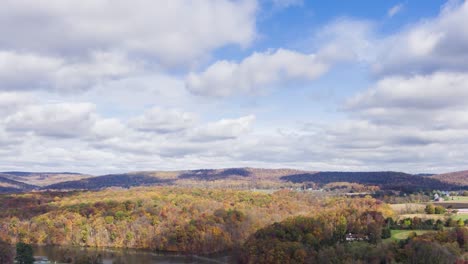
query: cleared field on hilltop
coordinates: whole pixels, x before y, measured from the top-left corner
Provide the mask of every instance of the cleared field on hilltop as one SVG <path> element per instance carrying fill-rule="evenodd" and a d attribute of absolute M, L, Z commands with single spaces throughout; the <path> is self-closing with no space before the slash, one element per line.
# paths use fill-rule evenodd
<path fill-rule="evenodd" d="M 458 215 L 454 215 L 452 218 L 457 220 L 462 219 L 464 221 L 468 220 L 468 214 L 456 214 Z"/>
<path fill-rule="evenodd" d="M 398 216 L 397 215 L 397 220 L 405 219 L 407 218 L 411 218 L 411 219 L 415 217 L 421 218 L 423 220 L 427 220 L 431 219 L 438 220 L 443 220 L 448 218 L 449 216 L 442 214 L 402 214 Z"/>
<path fill-rule="evenodd" d="M 407 239 L 414 231 L 417 235 L 421 235 L 427 233 L 434 232 L 436 231 L 430 230 L 391 230 L 391 239 L 396 240 L 400 240 Z"/>
<path fill-rule="evenodd" d="M 463 203 L 468 203 L 468 196 L 451 196 L 448 200 L 444 201 L 441 202 L 444 203 L 448 203 L 452 202 Z"/>

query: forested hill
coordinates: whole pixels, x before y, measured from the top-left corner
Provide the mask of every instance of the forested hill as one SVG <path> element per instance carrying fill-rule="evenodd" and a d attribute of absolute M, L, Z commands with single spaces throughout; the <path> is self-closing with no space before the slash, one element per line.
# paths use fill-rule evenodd
<path fill-rule="evenodd" d="M 167 185 L 172 183 L 172 181 L 168 179 L 162 179 L 142 174 L 117 174 L 113 175 L 107 175 L 74 181 L 68 181 L 50 185 L 45 187 L 47 189 L 80 189 L 95 190 L 104 188 L 109 187 L 121 187 L 126 188 L 140 186 L 160 185 L 163 184 Z"/>
<path fill-rule="evenodd" d="M 69 181 L 78 180 L 86 178 L 93 177 L 91 175 L 69 172 L 35 172 L 13 171 L 6 172 L 1 172 L 0 176 L 15 181 L 23 183 L 37 187 L 45 186 L 65 181 Z"/>
<path fill-rule="evenodd" d="M 0 193 L 10 192 L 8 193 L 17 192 L 29 191 L 36 188 L 38 187 L 36 186 L 30 185 L 25 183 L 13 180 L 6 177 L 8 175 L 0 174 Z"/>
<path fill-rule="evenodd" d="M 466 171 L 461 171 L 457 172 L 447 173 L 436 175 L 431 176 L 431 178 L 439 180 L 445 182 L 458 185 L 468 185 L 468 170 L 464 170 Z"/>
<path fill-rule="evenodd" d="M 138 186 L 166 185 L 188 187 L 212 187 L 242 189 L 262 188 L 263 189 L 296 188 L 307 186 L 318 188 L 326 184 L 334 182 L 346 182 L 377 186 L 382 189 L 411 191 L 428 190 L 449 190 L 468 189 L 467 172 L 454 173 L 430 176 L 426 175 L 415 175 L 399 172 L 323 172 L 305 171 L 290 169 L 230 168 L 226 169 L 209 169 L 174 171 L 152 171 L 125 173 L 99 176 L 94 176 L 75 173 L 45 173 L 11 172 L 0 174 L 0 192 L 18 192 L 34 190 L 72 190 L 77 189 L 94 190 L 111 187 L 119 187 L 126 188 Z"/>
<path fill-rule="evenodd" d="M 468 182 L 461 184 L 447 182 L 432 177 L 428 177 L 408 174 L 400 172 L 395 172 L 388 171 L 384 172 L 329 172 L 307 173 L 292 175 L 281 177 L 282 180 L 289 181 L 296 183 L 304 183 L 311 182 L 323 184 L 334 182 L 350 182 L 368 185 L 377 185 L 382 189 L 408 191 L 429 190 L 439 189 L 448 190 L 464 188 L 468 188 Z"/>

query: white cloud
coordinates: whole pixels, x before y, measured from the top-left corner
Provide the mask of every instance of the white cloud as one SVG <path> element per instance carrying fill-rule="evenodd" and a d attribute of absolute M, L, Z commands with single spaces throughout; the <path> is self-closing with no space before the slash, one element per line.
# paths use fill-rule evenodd
<path fill-rule="evenodd" d="M 429 75 L 418 75 L 410 77 L 404 77 L 398 76 L 385 78 L 381 80 L 372 88 L 352 98 L 348 103 L 349 109 L 376 108 L 384 107 L 387 108 L 402 108 L 425 109 L 435 109 L 462 106 L 465 106 L 468 99 L 468 74 L 462 73 L 439 72 Z"/>
<path fill-rule="evenodd" d="M 313 36 L 310 44 L 319 51 L 319 55 L 321 59 L 330 62 L 349 61 L 362 61 L 366 62 L 375 58 L 376 54 L 379 49 L 378 44 L 374 37 L 375 25 L 370 21 L 360 20 L 343 17 L 335 20 L 319 29 Z"/>
<path fill-rule="evenodd" d="M 381 46 L 379 55 L 373 62 L 373 67 L 375 72 L 382 75 L 399 74 L 409 74 L 428 73 L 436 71 L 461 71 L 468 70 L 466 62 L 468 59 L 468 28 L 464 25 L 468 24 L 468 1 L 457 4 L 452 1 L 445 5 L 438 17 L 430 19 L 423 20 L 418 24 L 410 26 L 405 30 L 384 39 L 379 43 L 375 43 Z"/>
<path fill-rule="evenodd" d="M 468 30 L 464 25 L 468 24 L 468 1 L 449 1 L 442 9 L 437 17 L 422 19 L 418 22 L 407 26 L 393 34 L 383 36 L 378 30 L 377 23 L 370 21 L 346 18 L 338 19 L 320 29 L 313 39 L 314 43 L 318 43 L 321 50 L 330 49 L 337 55 L 370 65 L 373 73 L 378 77 L 394 75 L 402 75 L 427 74 L 439 71 L 464 71 L 468 70 Z"/>
<path fill-rule="evenodd" d="M 143 115 L 132 119 L 130 122 L 130 126 L 135 128 L 141 131 L 149 132 L 162 133 L 170 133 L 182 131 L 187 129 L 193 126 L 197 118 L 195 114 L 181 111 L 176 109 L 164 109 L 157 107 L 153 107 L 145 112 Z"/>
<path fill-rule="evenodd" d="M 16 111 L 21 108 L 27 105 L 32 103 L 34 101 L 31 95 L 29 94 L 20 93 L 12 92 L 0 92 L 0 117 L 4 118 L 3 117 L 11 113 Z"/>
<path fill-rule="evenodd" d="M 33 132 L 33 133 L 41 136 L 60 137 L 80 137 L 87 134 L 89 128 L 93 125 L 95 117 L 94 114 L 95 106 L 88 103 L 61 103 L 57 104 L 34 105 L 28 106 L 9 116 L 4 120 L 4 124 L 7 130 L 19 132 Z"/>
<path fill-rule="evenodd" d="M 255 23 L 256 1 L 252 0 L 231 1 L 227 0 L 201 0 L 197 1 L 177 0 L 154 1 L 148 0 L 126 1 L 105 1 L 85 0 L 81 1 L 65 0 L 42 1 L 26 0 L 7 0 L 2 2 L 0 13 L 0 34 L 5 37 L 0 38 L 0 49 L 9 50 L 13 49 L 36 53 L 49 53 L 66 55 L 73 54 L 81 54 L 98 50 L 111 51 L 117 49 L 139 54 L 151 55 L 163 64 L 190 64 L 193 60 L 206 55 L 214 49 L 230 44 L 248 45 L 255 37 Z"/>
<path fill-rule="evenodd" d="M 120 136 L 125 135 L 125 133 L 130 133 L 129 129 L 118 119 L 116 118 L 98 118 L 90 129 L 91 135 L 100 139 L 112 138 Z"/>
<path fill-rule="evenodd" d="M 451 170 L 462 169 L 462 155 L 467 155 L 468 118 L 466 114 L 468 110 L 466 103 L 468 99 L 468 75 L 464 73 L 437 72 L 432 74 L 407 77 L 399 76 L 387 77 L 379 81 L 372 87 L 348 100 L 345 109 L 349 111 L 350 119 L 339 125 L 329 127 L 324 131 L 331 149 L 341 149 L 344 156 L 354 159 L 364 164 L 371 162 L 384 166 L 405 167 L 411 170 L 439 170 L 444 167 L 447 171 Z"/>
<path fill-rule="evenodd" d="M 269 51 L 262 53 L 255 53 L 244 59 L 239 63 L 224 60 L 218 61 L 210 66 L 204 71 L 200 73 L 190 73 L 187 78 L 186 83 L 188 89 L 195 94 L 213 96 L 227 96 L 240 93 L 257 93 L 269 86 L 290 80 L 299 79 L 312 80 L 317 78 L 324 73 L 328 69 L 328 65 L 318 59 L 316 55 L 312 54 L 304 54 L 288 50 L 280 49 L 275 51 Z"/>
<path fill-rule="evenodd" d="M 92 53 L 86 61 L 67 61 L 63 58 L 38 55 L 30 53 L 24 53 L 0 51 L 0 89 L 7 90 L 26 90 L 43 89 L 62 92 L 73 92 L 76 90 L 81 90 L 88 89 L 101 81 L 114 78 L 118 78 L 137 70 L 138 67 L 135 62 L 130 62 L 124 55 L 116 53 L 96 52 Z"/>
<path fill-rule="evenodd" d="M 2 2 L 0 33 L 10 38 L 0 38 L 0 91 L 0 135 L 0 167 L 6 169 L 33 170 L 66 170 L 99 173 L 152 169 L 175 169 L 250 166 L 340 170 L 371 170 L 446 171 L 464 166 L 468 152 L 467 64 L 468 39 L 466 29 L 467 3 L 447 5 L 438 17 L 419 21 L 388 37 L 379 34 L 376 23 L 339 17 L 313 35 L 310 50 L 315 50 L 314 54 L 279 48 L 263 52 L 255 52 L 240 61 L 220 60 L 199 71 L 195 69 L 216 49 L 230 44 L 248 46 L 256 38 L 255 21 L 256 5 L 254 1 L 154 1 L 140 0 L 129 3 L 121 1 L 42 1 L 40 5 L 30 0 Z M 239 94 L 258 94 L 267 89 L 318 79 L 333 65 L 342 61 L 360 63 L 345 65 L 350 67 L 371 66 L 378 81 L 367 90 L 349 100 L 341 113 L 334 115 L 315 111 L 324 105 L 311 105 L 295 99 L 305 93 L 246 99 L 244 97 L 215 100 L 194 94 L 222 97 Z M 279 124 L 277 112 L 296 102 L 289 109 L 294 120 Z M 329 80 L 319 84 L 346 87 L 357 86 L 345 79 Z M 275 1 L 284 7 L 297 4 L 302 1 Z M 184 65 L 165 73 L 160 70 L 169 65 Z M 194 72 L 183 77 L 186 66 Z M 277 100 L 290 101 L 280 107 Z M 312 122 L 329 119 L 319 124 Z"/>
<path fill-rule="evenodd" d="M 391 18 L 392 17 L 393 17 L 402 11 L 404 7 L 404 5 L 400 3 L 401 4 L 398 4 L 390 8 L 387 13 L 387 16 Z"/>
<path fill-rule="evenodd" d="M 223 119 L 219 121 L 200 126 L 194 129 L 190 136 L 193 140 L 198 141 L 210 141 L 219 140 L 234 139 L 250 131 L 252 124 L 255 120 L 255 116 L 250 115 L 234 119 Z"/>

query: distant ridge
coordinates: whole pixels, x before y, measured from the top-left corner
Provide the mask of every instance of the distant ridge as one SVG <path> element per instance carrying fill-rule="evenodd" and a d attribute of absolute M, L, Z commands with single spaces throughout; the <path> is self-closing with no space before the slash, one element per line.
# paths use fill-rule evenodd
<path fill-rule="evenodd" d="M 387 171 L 365 172 L 327 172 L 307 171 L 292 169 L 233 168 L 224 169 L 206 169 L 171 171 L 146 171 L 96 176 L 70 172 L 59 173 L 37 172 L 28 172 L 16 171 L 0 173 L 0 192 L 22 192 L 34 190 L 96 190 L 104 188 L 115 187 L 127 188 L 139 186 L 169 185 L 173 186 L 196 187 L 243 188 L 243 189 L 258 188 L 274 189 L 312 184 L 319 187 L 332 182 L 348 182 L 378 186 L 382 189 L 387 190 L 417 191 L 430 190 L 451 190 L 468 189 L 468 171 L 449 173 L 437 175 L 419 174 L 409 174 L 401 172 Z"/>
<path fill-rule="evenodd" d="M 17 181 L 5 177 L 6 175 L 0 173 L 0 193 L 3 192 L 20 192 L 29 191 L 34 189 L 38 187 L 36 186 Z"/>
<path fill-rule="evenodd" d="M 70 172 L 33 172 L 15 171 L 7 171 L 5 172 L 0 172 L 1 174 L 5 174 L 19 176 L 28 176 L 41 174 L 42 175 L 52 175 L 56 174 L 71 175 L 84 175 L 80 173 Z"/>
<path fill-rule="evenodd" d="M 461 171 L 448 173 L 440 174 L 432 176 L 431 178 L 439 180 L 446 183 L 455 184 L 464 186 L 468 186 L 468 170 L 464 170 L 466 171 Z"/>
<path fill-rule="evenodd" d="M 8 171 L 6 172 L 1 172 L 2 177 L 15 181 L 34 186 L 35 189 L 45 186 L 65 181 L 78 180 L 90 177 L 92 177 L 91 175 L 87 175 L 79 173 L 67 172 L 37 172 L 15 171 Z"/>
<path fill-rule="evenodd" d="M 89 178 L 80 180 L 63 182 L 54 184 L 44 187 L 46 189 L 81 189 L 94 190 L 111 187 L 121 187 L 126 188 L 138 186 L 158 185 L 171 183 L 171 180 L 161 179 L 154 177 L 142 174 L 114 174 L 110 175 L 107 175 Z"/>
<path fill-rule="evenodd" d="M 436 175 L 437 174 L 425 173 L 419 173 L 417 174 L 412 174 L 415 176 L 428 177 Z"/>
<path fill-rule="evenodd" d="M 400 172 L 384 171 L 378 172 L 327 172 L 309 173 L 285 176 L 280 179 L 297 183 L 312 182 L 324 184 L 335 182 L 351 182 L 370 185 L 374 185 L 378 186 L 382 189 L 386 189 L 406 191 L 414 191 L 440 189 L 449 190 L 456 189 L 460 189 L 460 187 L 452 183 L 444 182 L 438 179 L 427 177 L 422 177 Z"/>

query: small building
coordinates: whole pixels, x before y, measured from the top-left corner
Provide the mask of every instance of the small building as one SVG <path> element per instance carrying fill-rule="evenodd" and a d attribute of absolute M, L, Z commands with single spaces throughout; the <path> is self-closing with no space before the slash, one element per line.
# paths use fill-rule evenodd
<path fill-rule="evenodd" d="M 357 241 L 366 241 L 368 240 L 368 236 L 359 234 L 354 234 L 350 233 L 345 236 L 345 240 L 348 242 Z"/>

